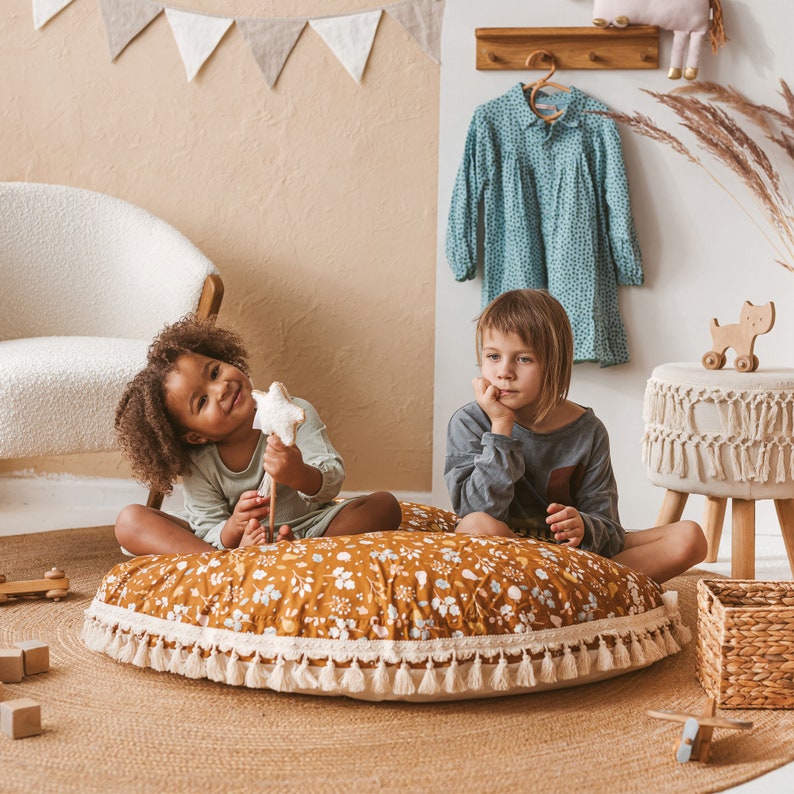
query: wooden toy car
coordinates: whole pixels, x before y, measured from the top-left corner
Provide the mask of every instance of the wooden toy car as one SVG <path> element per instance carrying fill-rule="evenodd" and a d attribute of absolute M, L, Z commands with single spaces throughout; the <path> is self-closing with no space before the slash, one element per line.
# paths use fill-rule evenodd
<path fill-rule="evenodd" d="M 726 362 L 725 350 L 732 347 L 736 353 L 734 368 L 740 372 L 753 372 L 759 367 L 759 359 L 753 352 L 756 336 L 769 332 L 774 325 L 775 317 L 775 307 L 773 301 L 761 306 L 756 306 L 746 300 L 742 307 L 739 323 L 721 326 L 715 317 L 709 322 L 713 348 L 702 356 L 702 365 L 707 369 L 714 370 L 722 368 Z"/>
<path fill-rule="evenodd" d="M 5 576 L 0 575 L 0 604 L 11 597 L 34 595 L 43 595 L 47 598 L 57 601 L 67 595 L 70 581 L 65 577 L 64 572 L 56 567 L 52 569 L 44 573 L 44 578 L 39 580 L 27 580 L 12 582 L 7 582 Z"/>

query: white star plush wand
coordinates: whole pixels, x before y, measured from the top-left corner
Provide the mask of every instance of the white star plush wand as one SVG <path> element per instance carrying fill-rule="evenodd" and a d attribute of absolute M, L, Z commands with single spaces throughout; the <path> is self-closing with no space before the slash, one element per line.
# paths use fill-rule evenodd
<path fill-rule="evenodd" d="M 267 392 L 254 389 L 252 393 L 257 406 L 253 427 L 261 430 L 265 435 L 276 434 L 286 446 L 294 445 L 298 426 L 305 421 L 305 411 L 293 402 L 283 384 L 279 382 L 273 382 Z M 266 472 L 258 489 L 259 496 L 267 495 L 267 484 L 270 480 L 270 498 L 269 525 L 266 540 L 267 544 L 274 541 L 275 525 L 276 483 Z"/>

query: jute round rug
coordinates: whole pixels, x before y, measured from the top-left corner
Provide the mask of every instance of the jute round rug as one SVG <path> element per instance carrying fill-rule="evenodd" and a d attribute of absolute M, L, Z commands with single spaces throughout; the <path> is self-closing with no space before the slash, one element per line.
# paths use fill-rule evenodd
<path fill-rule="evenodd" d="M 10 580 L 39 578 L 54 565 L 63 569 L 71 582 L 69 598 L 57 603 L 39 599 L 12 600 L 0 605 L 0 648 L 22 639 L 37 639 L 50 645 L 51 671 L 5 686 L 5 699 L 28 697 L 41 703 L 44 734 L 16 741 L 0 734 L 0 792 L 20 792 L 227 792 L 456 792 L 476 789 L 491 792 L 544 792 L 551 789 L 585 792 L 715 792 L 749 780 L 794 759 L 794 711 L 729 710 L 724 715 L 754 721 L 752 731 L 715 731 L 710 764 L 677 764 L 673 753 L 682 726 L 646 717 L 649 707 L 699 712 L 706 696 L 695 678 L 695 640 L 680 653 L 645 669 L 596 684 L 539 694 L 437 704 L 374 703 L 240 688 L 124 665 L 86 649 L 79 638 L 84 613 L 104 573 L 121 559 L 110 528 L 101 527 L 0 538 L 0 571 Z M 705 574 L 694 571 L 668 584 L 680 594 L 682 613 L 694 634 L 696 627 L 695 582 Z"/>

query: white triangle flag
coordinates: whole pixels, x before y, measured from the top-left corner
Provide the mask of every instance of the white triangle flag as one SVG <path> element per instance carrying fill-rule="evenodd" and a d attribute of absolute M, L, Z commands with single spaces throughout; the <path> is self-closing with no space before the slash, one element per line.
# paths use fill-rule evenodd
<path fill-rule="evenodd" d="M 377 29 L 382 13 L 382 8 L 367 12 L 333 17 L 327 17 L 309 20 L 309 24 L 322 38 L 356 82 L 360 84 L 372 47 Z"/>
<path fill-rule="evenodd" d="M 217 47 L 226 32 L 235 21 L 230 18 L 224 18 L 191 13 L 166 7 L 165 13 L 173 33 L 186 70 L 187 80 L 191 81 Z"/>
<path fill-rule="evenodd" d="M 408 0 L 385 8 L 386 12 L 402 25 L 409 34 L 418 42 L 421 47 L 435 62 L 440 63 L 441 37 L 445 0 Z"/>
<path fill-rule="evenodd" d="M 137 35 L 153 21 L 163 10 L 163 4 L 149 0 L 100 0 L 103 17 L 112 61 L 115 59 Z"/>
<path fill-rule="evenodd" d="M 285 63 L 307 23 L 306 19 L 275 18 L 271 19 L 248 19 L 243 18 L 235 20 L 254 57 L 270 88 L 274 86 L 277 81 Z"/>
<path fill-rule="evenodd" d="M 52 18 L 74 0 L 33 0 L 33 13 L 34 27 L 37 31 L 42 27 Z"/>

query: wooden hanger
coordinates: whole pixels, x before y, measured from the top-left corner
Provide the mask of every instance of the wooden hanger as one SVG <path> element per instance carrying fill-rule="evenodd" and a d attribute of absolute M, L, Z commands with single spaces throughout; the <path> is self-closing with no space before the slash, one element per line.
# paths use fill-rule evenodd
<path fill-rule="evenodd" d="M 539 111 L 536 106 L 536 95 L 539 90 L 548 86 L 570 93 L 570 88 L 550 80 L 556 70 L 556 65 L 553 54 L 546 50 L 534 50 L 526 59 L 525 65 L 529 67 L 536 56 L 540 56 L 545 60 L 547 59 L 550 63 L 550 68 L 546 75 L 531 83 L 523 85 L 524 91 L 531 90 L 529 103 L 532 110 L 536 115 L 547 123 L 551 123 L 562 115 L 566 111 L 560 110 L 551 114 L 544 114 Z"/>

